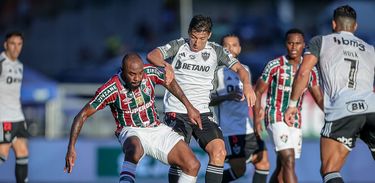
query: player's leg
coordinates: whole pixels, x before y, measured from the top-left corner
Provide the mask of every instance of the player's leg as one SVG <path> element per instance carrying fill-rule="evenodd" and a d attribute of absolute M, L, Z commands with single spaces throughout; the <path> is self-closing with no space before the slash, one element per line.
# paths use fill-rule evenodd
<path fill-rule="evenodd" d="M 188 183 L 189 182 L 196 182 L 197 175 L 200 167 L 200 163 L 195 156 L 193 152 L 183 140 L 180 140 L 172 149 L 169 153 L 168 156 L 168 163 L 172 165 L 177 165 L 182 171 L 178 181 L 179 183 L 184 182 Z"/>
<path fill-rule="evenodd" d="M 13 138 L 11 134 L 12 126 L 12 124 L 8 122 L 6 123 L 0 121 L 0 165 L 4 163 L 7 159 L 9 154 L 9 152 L 11 145 L 12 138 Z"/>
<path fill-rule="evenodd" d="M 276 167 L 274 171 L 271 176 L 270 181 L 270 183 L 283 183 L 282 169 L 280 159 L 277 155 L 276 160 Z"/>
<path fill-rule="evenodd" d="M 360 133 L 360 137 L 368 146 L 374 160 L 375 160 L 375 113 L 370 113 L 366 114 L 366 123 L 362 129 Z"/>
<path fill-rule="evenodd" d="M 322 129 L 321 134 L 320 144 L 321 158 L 321 174 L 323 178 L 323 183 L 339 183 L 344 182 L 340 174 L 340 171 L 344 164 L 347 157 L 351 150 L 355 145 L 356 138 L 359 134 L 362 127 L 365 123 L 366 119 L 366 115 L 356 115 L 354 116 L 350 116 L 334 121 L 326 121 Z"/>
<path fill-rule="evenodd" d="M 247 143 L 248 144 L 253 144 L 255 139 L 257 145 L 256 148 L 255 147 L 247 148 L 246 149 L 256 149 L 256 150 L 253 154 L 252 152 L 251 161 L 255 167 L 255 171 L 253 177 L 253 183 L 263 183 L 267 182 L 267 177 L 269 173 L 270 165 L 269 163 L 268 154 L 264 141 L 260 139 L 256 139 L 255 135 L 252 135 L 250 136 L 252 140 Z"/>
<path fill-rule="evenodd" d="M 273 174 L 273 178 L 276 177 L 281 176 L 284 182 L 292 183 L 297 182 L 297 177 L 295 173 L 295 144 L 297 144 L 293 141 L 297 140 L 292 138 L 295 137 L 291 134 L 294 132 L 291 127 L 287 126 L 284 122 L 276 122 L 269 125 L 268 132 L 269 132 L 275 146 L 275 149 L 277 153 L 277 157 L 280 164 L 280 169 L 276 169 L 276 170 Z M 279 171 L 281 172 L 276 172 Z"/>
<path fill-rule="evenodd" d="M 29 154 L 28 147 L 28 142 L 27 137 L 28 139 L 28 134 L 26 124 L 27 123 L 23 121 L 21 122 L 17 122 L 13 124 L 14 126 L 14 135 L 15 137 L 12 143 L 12 146 L 14 150 L 16 158 L 16 165 L 15 169 L 16 181 L 18 183 L 23 183 L 28 181 L 28 158 Z"/>
<path fill-rule="evenodd" d="M 193 126 L 193 135 L 197 140 L 201 148 L 205 150 L 209 157 L 209 163 L 206 170 L 205 182 L 210 183 L 215 182 L 215 183 L 223 181 L 222 180 L 224 163 L 226 152 L 222 132 L 219 128 L 214 119 L 211 113 L 205 113 L 201 115 L 203 129 L 202 130 L 195 126 Z"/>
<path fill-rule="evenodd" d="M 225 146 L 227 154 L 226 159 L 230 166 L 228 169 L 224 170 L 223 174 L 222 183 L 226 183 L 235 180 L 244 175 L 246 168 L 245 146 L 245 135 L 231 135 L 233 136 L 228 136 L 224 137 Z"/>
<path fill-rule="evenodd" d="M 191 138 L 192 130 L 191 126 L 187 123 L 185 123 L 186 120 L 189 121 L 188 117 L 186 114 L 182 114 L 171 112 L 169 112 L 165 114 L 165 116 L 164 120 L 167 125 L 171 127 L 174 131 L 183 136 L 186 143 L 189 144 Z M 177 166 L 175 165 L 171 165 L 169 169 L 168 176 L 169 183 L 177 183 L 181 174 L 182 170 Z"/>
<path fill-rule="evenodd" d="M 143 156 L 144 154 L 144 150 L 142 146 L 141 141 L 137 136 L 131 136 L 126 138 L 125 142 L 123 144 L 123 151 L 125 155 L 121 170 L 120 177 L 120 183 L 130 182 L 129 183 L 135 182 L 136 171 L 137 165 L 140 160 Z"/>

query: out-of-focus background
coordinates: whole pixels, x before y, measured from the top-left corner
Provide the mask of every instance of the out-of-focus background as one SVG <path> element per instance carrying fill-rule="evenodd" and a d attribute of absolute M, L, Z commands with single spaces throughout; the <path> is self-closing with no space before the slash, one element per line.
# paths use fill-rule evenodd
<path fill-rule="evenodd" d="M 22 94 L 23 107 L 31 136 L 30 141 L 29 179 L 31 183 L 46 182 L 118 182 L 118 175 L 123 156 L 118 143 L 113 133 L 115 126 L 109 108 L 101 111 L 87 121 L 81 132 L 77 147 L 78 157 L 73 173 L 69 175 L 63 173 L 64 161 L 70 127 L 74 117 L 102 83 L 118 71 L 122 57 L 126 52 L 137 51 L 143 57 L 154 48 L 180 37 L 186 37 L 189 21 L 194 14 L 210 15 L 214 23 L 212 41 L 220 42 L 220 37 L 230 32 L 238 34 L 242 42 L 242 53 L 239 57 L 242 63 L 248 65 L 253 75 L 252 79 L 254 84 L 268 61 L 285 53 L 283 40 L 284 34 L 289 28 L 296 27 L 305 31 L 306 41 L 318 34 L 326 34 L 331 32 L 331 19 L 334 9 L 340 5 L 349 4 L 357 10 L 359 28 L 356 34 L 371 44 L 375 44 L 375 23 L 372 19 L 375 15 L 375 1 L 368 0 L 346 1 L 318 0 L 311 1 L 281 0 L 260 1 L 248 0 L 133 0 L 0 0 L 0 35 L 4 38 L 6 31 L 19 30 L 25 34 L 24 46 L 20 58 L 25 67 Z M 323 114 L 316 106 L 310 96 L 307 95 L 303 111 L 303 127 L 304 141 L 301 159 L 297 161 L 297 175 L 300 182 L 321 182 L 319 171 L 320 162 L 319 155 L 319 133 L 323 123 Z M 358 141 L 357 146 L 350 155 L 341 175 L 349 182 L 375 182 L 375 165 L 366 145 Z M 137 182 L 167 182 L 168 167 L 146 156 L 137 168 Z M 14 156 L 11 152 L 11 158 L 0 167 L 0 183 L 14 182 Z M 202 163 L 199 182 L 203 182 L 204 173 L 208 159 L 204 152 L 193 142 L 191 146 Z M 271 172 L 275 166 L 275 155 L 268 135 L 264 134 L 268 147 L 272 167 Z M 164 89 L 158 88 L 157 103 L 161 118 L 163 109 L 162 98 Z M 251 182 L 253 169 L 249 164 L 246 176 L 235 182 Z"/>

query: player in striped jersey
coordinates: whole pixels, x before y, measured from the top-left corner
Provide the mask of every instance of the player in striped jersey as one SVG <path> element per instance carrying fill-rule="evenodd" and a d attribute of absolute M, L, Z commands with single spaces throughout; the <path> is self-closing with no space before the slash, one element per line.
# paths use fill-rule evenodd
<path fill-rule="evenodd" d="M 246 171 L 246 164 L 251 162 L 254 166 L 255 170 L 252 181 L 254 183 L 263 183 L 267 182 L 267 176 L 269 172 L 269 164 L 267 150 L 264 141 L 254 133 L 253 126 L 253 122 L 249 112 L 250 109 L 245 101 L 241 101 L 243 84 L 239 79 L 237 74 L 226 67 L 219 67 L 216 73 L 215 81 L 215 91 L 211 96 L 211 101 L 210 105 L 214 105 L 216 110 L 216 116 L 223 133 L 227 154 L 226 158 L 231 168 L 225 170 L 223 174 L 223 183 L 230 182 L 242 177 Z M 241 47 L 239 37 L 234 34 L 227 34 L 222 39 L 222 44 L 236 59 L 241 51 Z M 247 66 L 243 65 L 246 69 L 250 72 Z"/>
<path fill-rule="evenodd" d="M 298 29 L 289 29 L 285 35 L 285 44 L 287 51 L 287 55 L 278 57 L 267 64 L 260 78 L 258 79 L 255 90 L 257 98 L 256 104 L 254 108 L 255 114 L 255 129 L 259 136 L 262 131 L 261 121 L 263 117 L 261 102 L 262 95 L 268 88 L 265 112 L 265 125 L 274 144 L 277 155 L 277 166 L 271 178 L 271 182 L 284 182 L 293 183 L 298 181 L 295 172 L 295 160 L 300 157 L 302 144 L 301 115 L 302 97 L 298 99 L 298 113 L 293 118 L 293 122 L 292 126 L 288 126 L 284 121 L 284 113 L 288 107 L 294 76 L 302 60 L 302 53 L 305 46 L 304 39 L 304 35 L 302 31 Z M 308 86 L 310 92 L 317 103 L 322 107 L 322 96 L 318 82 L 319 82 L 318 74 L 316 69 L 314 69 L 309 76 L 310 80 Z"/>
<path fill-rule="evenodd" d="M 160 122 L 155 107 L 155 85 L 160 84 L 164 86 L 183 103 L 187 110 L 189 121 L 202 129 L 199 111 L 192 106 L 175 80 L 167 84 L 164 81 L 164 73 L 152 66 L 148 65 L 144 66 L 142 59 L 137 53 L 131 53 L 124 56 L 122 63 L 122 67 L 121 72 L 115 75 L 108 81 L 98 89 L 94 97 L 82 109 L 75 117 L 71 129 L 70 138 L 66 156 L 65 172 L 71 173 L 76 157 L 75 146 L 80 130 L 87 118 L 91 116 L 97 111 L 102 109 L 108 105 L 111 109 L 117 128 L 115 132 L 122 147 L 125 156 L 120 177 L 120 183 L 131 183 L 135 182 L 135 175 L 137 163 L 141 160 L 144 155 L 148 155 L 166 164 L 176 165 L 182 168 L 182 174 L 178 182 L 196 182 L 196 178 L 200 165 L 192 151 L 183 140 L 183 137 L 175 132 L 169 127 Z"/>
<path fill-rule="evenodd" d="M 9 32 L 5 37 L 4 45 L 5 51 L 1 53 L 0 58 L 0 165 L 5 162 L 8 156 L 11 146 L 15 152 L 16 158 L 16 164 L 15 168 L 16 180 L 17 183 L 23 183 L 28 181 L 28 142 L 27 140 L 28 136 L 27 127 L 22 109 L 20 98 L 23 75 L 23 64 L 18 59 L 23 47 L 23 41 L 24 39 L 22 33 L 18 32 Z"/>
<path fill-rule="evenodd" d="M 373 90 L 375 72 L 375 51 L 373 46 L 368 44 L 353 34 L 357 30 L 356 13 L 354 9 L 347 5 L 338 7 L 334 11 L 332 25 L 334 32 L 330 34 L 322 36 L 316 36 L 310 40 L 308 50 L 306 50 L 303 61 L 294 83 L 289 108 L 285 114 L 285 118 L 289 124 L 292 117 L 297 113 L 296 101 L 303 91 L 306 83 L 308 79 L 307 75 L 314 66 L 318 64 L 322 78 L 322 86 L 324 93 L 324 103 L 325 123 L 322 129 L 320 142 L 321 152 L 321 173 L 324 183 L 342 183 L 343 181 L 340 172 L 351 149 L 354 148 L 357 137 L 359 137 L 367 144 L 371 151 L 373 157 L 375 160 L 375 94 Z"/>
<path fill-rule="evenodd" d="M 166 114 L 166 122 L 186 138 L 186 142 L 190 142 L 191 137 L 194 136 L 200 146 L 209 156 L 209 160 L 206 172 L 205 179 L 206 183 L 220 183 L 222 180 L 223 167 L 226 154 L 222 133 L 214 119 L 209 107 L 211 90 L 213 90 L 213 86 L 212 82 L 214 78 L 216 68 L 221 65 L 225 65 L 238 74 L 240 79 L 243 83 L 243 99 L 246 98 L 248 105 L 253 105 L 256 98 L 249 81 L 249 73 L 230 53 L 220 45 L 216 43 L 208 41 L 212 33 L 212 23 L 211 18 L 201 15 L 196 15 L 191 19 L 188 31 L 189 35 L 188 39 L 181 38 L 171 41 L 167 44 L 154 49 L 147 56 L 149 61 L 155 65 L 165 67 L 169 74 L 174 72 L 176 80 L 184 91 L 190 102 L 200 111 L 202 120 L 203 129 L 199 129 L 194 126 L 188 124 L 186 119 L 186 109 L 178 100 L 168 92 L 165 93 L 164 100 L 164 106 Z M 169 174 L 169 181 L 174 183 L 179 175 L 178 167 L 171 167 Z M 164 60 L 172 60 L 171 65 Z M 170 75 L 173 79 L 173 74 Z"/>

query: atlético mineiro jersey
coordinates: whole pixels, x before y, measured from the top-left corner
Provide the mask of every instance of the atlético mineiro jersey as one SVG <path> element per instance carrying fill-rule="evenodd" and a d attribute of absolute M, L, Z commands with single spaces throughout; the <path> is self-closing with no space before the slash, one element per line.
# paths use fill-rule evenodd
<path fill-rule="evenodd" d="M 266 66 L 261 76 L 262 80 L 269 85 L 266 102 L 266 108 L 265 110 L 266 114 L 265 120 L 267 125 L 271 123 L 280 122 L 284 122 L 284 114 L 288 106 L 292 90 L 293 81 L 296 73 L 300 65 L 300 63 L 297 68 L 293 68 L 293 65 L 288 62 L 286 56 L 281 56 L 269 62 Z M 308 87 L 311 87 L 319 85 L 319 81 L 318 72 L 315 66 L 310 74 L 309 85 Z M 304 94 L 298 100 L 298 112 L 295 117 L 295 121 L 293 126 L 297 128 L 301 128 L 301 107 Z"/>
<path fill-rule="evenodd" d="M 375 112 L 375 94 L 373 90 L 375 70 L 375 51 L 374 46 L 368 44 L 364 41 L 349 32 L 342 31 L 322 36 L 317 36 L 311 39 L 305 54 L 311 54 L 318 58 L 318 65 L 321 72 L 322 82 L 322 86 L 324 93 L 324 104 L 325 120 L 330 121 L 340 119 L 347 116 Z"/>
<path fill-rule="evenodd" d="M 213 42 L 207 42 L 203 50 L 196 52 L 191 51 L 189 44 L 189 40 L 181 38 L 179 39 L 170 41 L 168 44 L 157 48 L 162 52 L 164 59 L 173 59 L 171 64 L 174 69 L 175 79 L 182 89 L 184 93 L 193 106 L 202 113 L 210 112 L 209 106 L 210 98 L 210 94 L 213 89 L 213 80 L 217 66 L 224 65 L 229 68 L 239 61 L 231 55 L 228 51 L 221 46 Z M 164 97 L 164 104 L 165 112 L 187 113 L 185 106 L 173 95 L 167 90 Z"/>
<path fill-rule="evenodd" d="M 94 109 L 100 110 L 109 105 L 113 116 L 116 122 L 117 130 L 121 130 L 124 127 L 157 127 L 160 123 L 155 106 L 155 85 L 164 83 L 164 73 L 157 68 L 150 65 L 145 65 L 143 78 L 139 88 L 134 90 L 127 89 L 125 81 L 121 77 L 121 72 L 115 75 L 99 88 L 94 96 L 89 103 Z"/>

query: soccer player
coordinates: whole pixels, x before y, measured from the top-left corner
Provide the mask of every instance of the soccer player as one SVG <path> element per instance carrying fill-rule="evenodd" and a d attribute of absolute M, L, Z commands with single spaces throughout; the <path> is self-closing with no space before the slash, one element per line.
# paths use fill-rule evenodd
<path fill-rule="evenodd" d="M 22 50 L 24 37 L 21 32 L 11 32 L 5 35 L 4 48 L 5 49 L 0 56 L 0 165 L 6 161 L 8 157 L 11 146 L 15 152 L 16 159 L 15 174 L 17 183 L 24 183 L 28 181 L 28 142 L 27 140 L 28 136 L 27 127 L 22 109 L 20 98 L 22 80 L 23 78 L 23 64 L 18 59 L 19 56 Z"/>
<path fill-rule="evenodd" d="M 190 102 L 198 109 L 201 114 L 203 129 L 200 129 L 188 123 L 185 106 L 167 91 L 164 97 L 164 106 L 166 114 L 166 121 L 176 131 L 185 136 L 185 141 L 189 144 L 192 134 L 203 150 L 208 153 L 209 159 L 209 163 L 206 170 L 205 183 L 220 183 L 222 180 L 223 167 L 226 154 L 222 132 L 215 121 L 209 108 L 210 96 L 210 91 L 214 88 L 212 83 L 217 66 L 222 65 L 226 66 L 238 74 L 240 79 L 243 83 L 243 95 L 247 98 L 248 105 L 252 105 L 256 98 L 249 81 L 249 73 L 238 61 L 221 46 L 213 42 L 208 41 L 211 35 L 212 23 L 211 18 L 200 15 L 196 15 L 191 20 L 188 31 L 189 35 L 187 39 L 182 38 L 171 41 L 167 44 L 154 49 L 147 56 L 148 60 L 155 65 L 163 67 L 167 70 L 167 76 L 171 78 L 175 77 L 176 80 L 180 85 Z M 171 167 L 169 174 L 169 178 L 170 182 L 176 182 L 180 171 L 178 167 Z M 164 60 L 171 59 L 171 65 Z"/>
<path fill-rule="evenodd" d="M 245 101 L 241 101 L 243 89 L 243 84 L 239 79 L 238 75 L 226 67 L 220 67 L 217 71 L 216 76 L 214 81 L 216 86 L 215 91 L 211 96 L 211 101 L 210 105 L 215 105 L 217 110 L 217 115 L 218 121 L 223 133 L 227 154 L 226 158 L 230 166 L 231 167 L 223 172 L 223 183 L 233 181 L 243 176 L 246 170 L 246 164 L 250 162 L 255 166 L 255 171 L 252 183 L 263 183 L 267 182 L 267 176 L 269 172 L 269 164 L 267 150 L 264 142 L 260 137 L 255 135 L 252 124 L 252 120 L 249 114 L 250 109 Z M 223 37 L 221 42 L 223 47 L 227 49 L 231 53 L 233 57 L 237 58 L 241 51 L 240 41 L 237 35 L 233 34 L 228 34 Z M 249 70 L 247 66 L 243 65 L 248 72 Z"/>
<path fill-rule="evenodd" d="M 261 121 L 263 117 L 261 102 L 261 98 L 263 93 L 268 89 L 265 111 L 265 125 L 274 144 L 277 156 L 276 168 L 271 178 L 271 182 L 283 182 L 292 183 L 297 182 L 297 177 L 295 173 L 295 159 L 300 158 L 302 142 L 301 117 L 301 109 L 303 97 L 299 98 L 296 104 L 298 111 L 293 117 L 292 125 L 289 126 L 285 123 L 283 118 L 289 102 L 294 76 L 301 63 L 303 50 L 305 46 L 304 39 L 304 35 L 301 30 L 293 28 L 287 31 L 285 35 L 285 46 L 287 51 L 287 55 L 278 57 L 267 64 L 261 76 L 257 82 L 255 92 L 257 97 L 257 101 L 254 108 L 255 114 L 255 129 L 259 136 L 262 131 Z M 318 74 L 316 69 L 314 68 L 311 73 L 307 73 L 309 80 L 308 86 L 309 90 L 317 104 L 322 108 L 322 92 L 320 91 Z"/>
<path fill-rule="evenodd" d="M 325 123 L 322 129 L 320 141 L 321 153 L 321 173 L 324 183 L 340 183 L 344 182 L 340 172 L 350 151 L 354 148 L 357 137 L 359 137 L 367 144 L 371 151 L 373 158 L 375 158 L 375 94 L 373 91 L 375 63 L 375 54 L 374 47 L 352 34 L 357 30 L 356 15 L 356 11 L 348 5 L 338 7 L 334 10 L 332 23 L 333 33 L 327 35 L 314 37 L 310 40 L 308 48 L 305 53 L 304 59 L 293 85 L 291 99 L 289 103 L 289 107 L 285 115 L 286 122 L 291 123 L 293 117 L 297 111 L 296 106 L 297 100 L 302 93 L 308 80 L 308 74 L 313 67 L 318 64 L 322 78 L 322 86 L 324 93 L 324 103 Z"/>
<path fill-rule="evenodd" d="M 122 147 L 125 156 L 120 176 L 120 183 L 134 183 L 137 164 L 144 155 L 148 155 L 166 164 L 176 165 L 181 167 L 182 171 L 179 182 L 196 182 L 196 178 L 200 164 L 187 144 L 183 141 L 183 137 L 175 132 L 169 127 L 160 122 L 155 107 L 155 84 L 162 84 L 175 96 L 179 99 L 186 108 L 188 113 L 187 120 L 197 126 L 197 128 L 201 128 L 201 121 L 199 113 L 188 100 L 174 79 L 168 85 L 164 81 L 164 73 L 156 68 L 149 65 L 144 65 L 140 56 L 134 52 L 123 56 L 121 72 L 115 75 L 108 81 L 98 89 L 95 95 L 82 109 L 75 117 L 71 129 L 70 138 L 66 156 L 66 162 L 64 170 L 71 174 L 76 157 L 75 145 L 80 131 L 87 118 L 93 115 L 96 111 L 100 110 L 109 105 L 116 123 L 117 130 L 115 132 Z"/>

